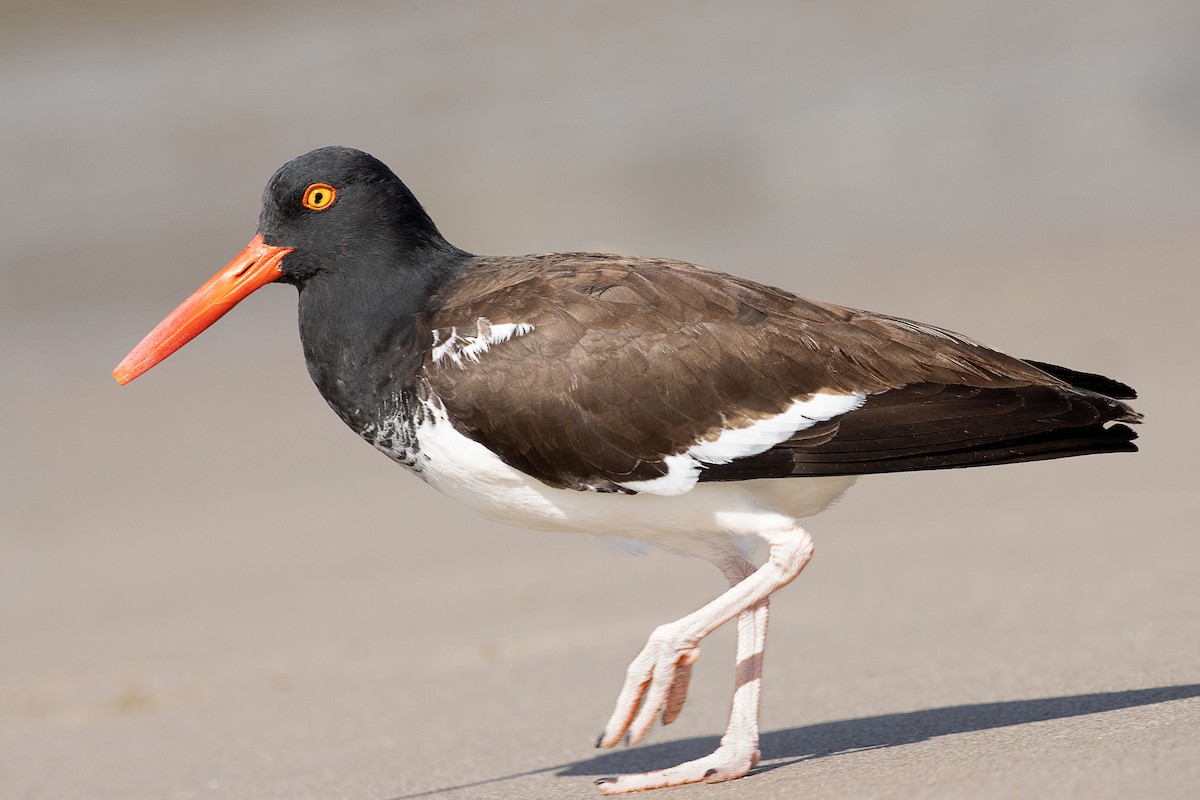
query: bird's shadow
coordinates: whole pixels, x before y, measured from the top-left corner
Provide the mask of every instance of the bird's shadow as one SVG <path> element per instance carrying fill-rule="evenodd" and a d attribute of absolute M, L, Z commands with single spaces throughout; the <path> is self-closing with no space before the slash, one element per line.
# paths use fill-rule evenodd
<path fill-rule="evenodd" d="M 752 775 L 803 761 L 854 751 L 900 746 L 942 736 L 1119 710 L 1200 696 L 1200 683 L 1133 690 L 962 705 L 828 722 L 763 733 L 759 742 L 763 762 Z M 605 753 L 584 760 L 398 796 L 394 800 L 431 796 L 529 775 L 552 772 L 561 777 L 608 775 L 659 769 L 706 755 L 716 749 L 718 737 L 700 737 Z"/>

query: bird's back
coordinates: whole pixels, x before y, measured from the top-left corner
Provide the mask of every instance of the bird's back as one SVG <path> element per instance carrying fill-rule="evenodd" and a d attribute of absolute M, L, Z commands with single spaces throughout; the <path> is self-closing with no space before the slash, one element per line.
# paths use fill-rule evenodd
<path fill-rule="evenodd" d="M 1111 379 L 1012 357 L 950 331 L 894 317 L 806 300 L 782 290 L 678 261 L 578 253 L 472 259 L 429 303 L 424 321 L 436 337 L 423 371 L 455 424 L 513 466 L 553 486 L 613 491 L 668 475 L 670 458 L 725 432 L 765 424 L 812 398 L 833 398 L 789 437 L 722 463 L 703 463 L 698 480 L 733 480 L 800 475 L 843 475 L 981 465 L 1135 449 L 1132 431 L 1111 421 L 1136 422 L 1139 416 L 1123 402 L 1133 391 Z"/>

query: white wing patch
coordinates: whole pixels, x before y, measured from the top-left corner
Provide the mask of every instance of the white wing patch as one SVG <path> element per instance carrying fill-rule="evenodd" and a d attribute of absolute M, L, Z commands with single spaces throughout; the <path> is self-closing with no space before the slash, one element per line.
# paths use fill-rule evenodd
<path fill-rule="evenodd" d="M 668 456 L 663 460 L 668 470 L 667 474 L 650 480 L 623 482 L 618 485 L 636 492 L 644 492 L 661 495 L 677 495 L 689 492 L 696 484 L 705 464 L 723 464 L 764 452 L 785 441 L 797 432 L 815 424 L 855 410 L 865 402 L 867 396 L 862 393 L 847 395 L 817 393 L 807 399 L 797 400 L 780 414 L 756 421 L 747 426 L 722 430 L 714 437 L 697 442 L 682 453 Z"/>
<path fill-rule="evenodd" d="M 445 361 L 451 362 L 465 370 L 467 361 L 478 364 L 481 355 L 489 351 L 492 346 L 529 333 L 534 330 L 534 325 L 526 323 L 507 323 L 493 324 L 487 318 L 479 317 L 476 321 L 476 332 L 471 335 L 460 334 L 457 327 L 452 327 L 448 335 L 443 336 L 441 330 L 435 328 L 432 332 L 433 342 L 432 359 L 435 364 Z"/>

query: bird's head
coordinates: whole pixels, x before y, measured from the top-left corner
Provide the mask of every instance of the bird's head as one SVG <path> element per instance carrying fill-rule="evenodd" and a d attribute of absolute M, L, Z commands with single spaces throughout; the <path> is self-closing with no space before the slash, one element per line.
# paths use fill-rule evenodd
<path fill-rule="evenodd" d="M 303 287 L 308 283 L 328 280 L 346 283 L 374 280 L 379 269 L 404 269 L 406 263 L 417 264 L 420 254 L 430 249 L 450 249 L 414 196 L 387 166 L 365 152 L 343 147 L 325 147 L 295 158 L 275 172 L 264 191 L 258 233 L 237 256 L 170 314 L 130 352 L 112 373 L 123 386 L 162 361 L 216 321 L 252 292 L 275 280 Z"/>

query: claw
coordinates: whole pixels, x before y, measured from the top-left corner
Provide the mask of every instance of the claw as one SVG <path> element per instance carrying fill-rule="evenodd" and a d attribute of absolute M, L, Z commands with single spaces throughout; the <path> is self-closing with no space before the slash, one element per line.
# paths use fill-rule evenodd
<path fill-rule="evenodd" d="M 681 640 L 664 626 L 656 631 L 628 668 L 625 681 L 598 747 L 614 747 L 627 732 L 629 744 L 637 744 L 645 737 L 655 720 L 661 716 L 665 725 L 677 718 L 685 700 L 693 666 L 699 655 L 699 646 Z"/>

